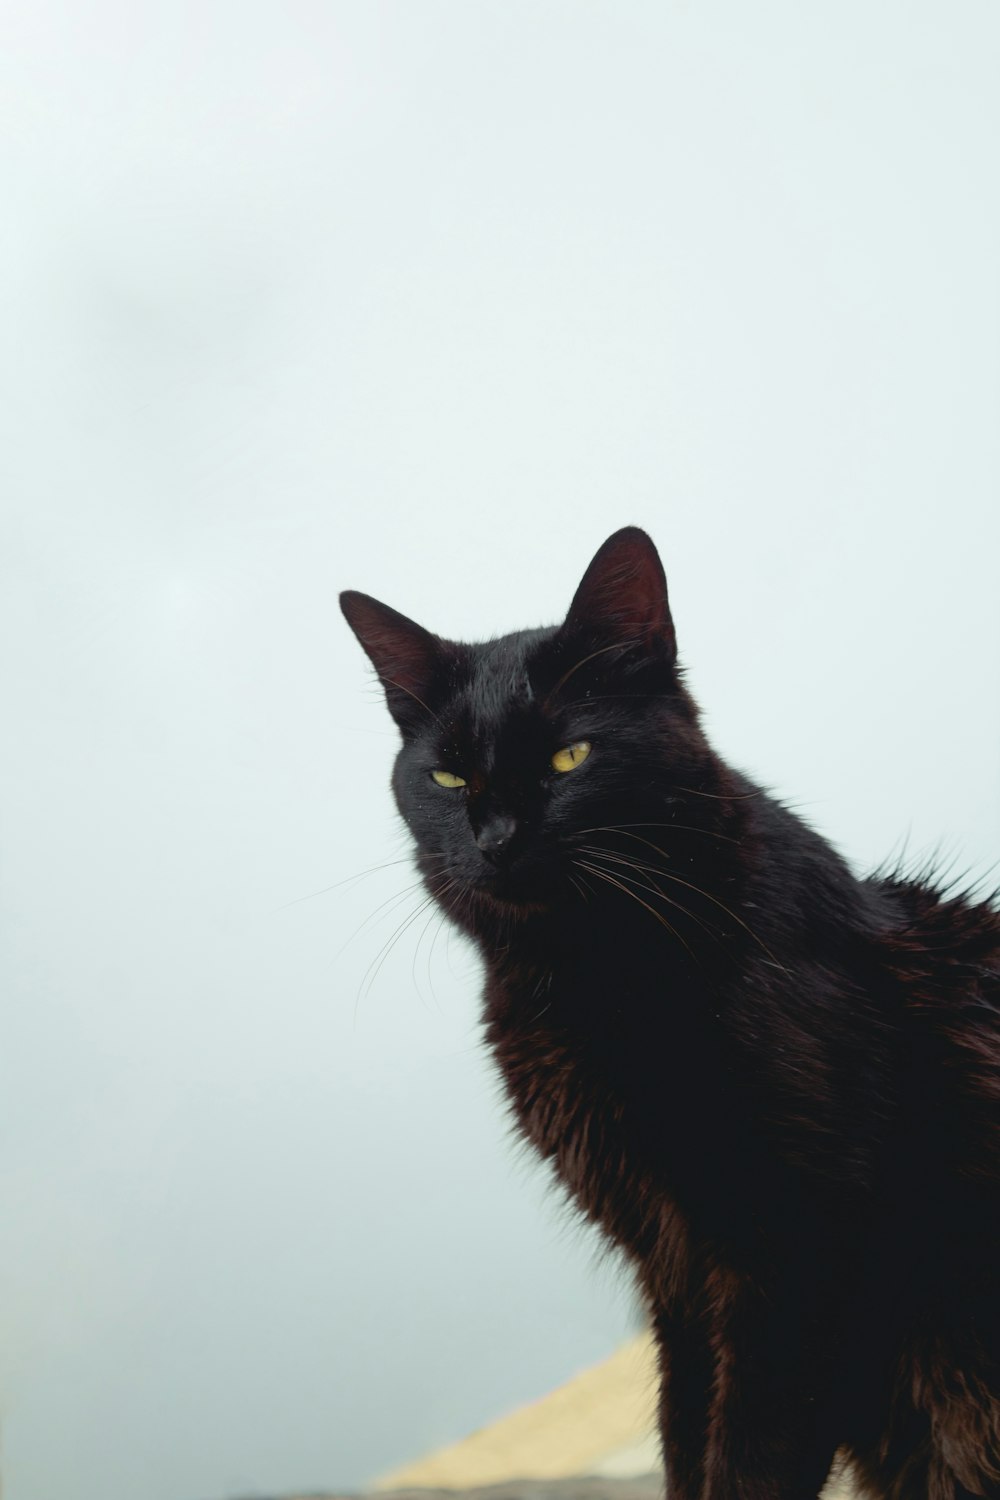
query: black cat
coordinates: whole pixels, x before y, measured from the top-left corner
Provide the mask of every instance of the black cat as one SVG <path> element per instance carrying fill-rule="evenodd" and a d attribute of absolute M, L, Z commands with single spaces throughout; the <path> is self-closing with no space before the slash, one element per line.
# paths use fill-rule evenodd
<path fill-rule="evenodd" d="M 991 907 L 895 876 L 858 880 L 823 838 L 712 752 L 680 674 L 662 565 L 648 536 L 633 527 L 614 534 L 593 559 L 561 627 L 521 631 L 477 646 L 441 639 L 367 595 L 345 592 L 341 607 L 376 669 L 403 739 L 392 782 L 428 891 L 478 946 L 486 966 L 486 1028 L 519 1128 L 551 1163 L 579 1205 L 629 1257 L 649 1309 L 661 1362 L 660 1418 L 670 1500 L 814 1500 L 839 1449 L 864 1494 L 901 1500 L 1000 1495 L 1000 915 Z"/>

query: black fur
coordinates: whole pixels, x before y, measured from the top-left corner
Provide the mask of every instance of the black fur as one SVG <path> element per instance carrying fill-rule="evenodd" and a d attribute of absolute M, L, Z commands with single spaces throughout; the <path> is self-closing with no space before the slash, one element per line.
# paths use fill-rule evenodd
<path fill-rule="evenodd" d="M 1000 1495 L 1000 919 L 995 909 L 904 878 L 857 879 L 827 842 L 712 752 L 680 675 L 662 565 L 647 535 L 626 527 L 596 554 L 561 628 L 523 631 L 477 646 L 441 640 L 366 595 L 344 593 L 342 609 L 375 666 L 404 739 L 392 782 L 428 890 L 477 945 L 486 964 L 486 1029 L 520 1130 L 551 1163 L 579 1205 L 629 1257 L 649 1309 L 661 1356 L 660 1418 L 670 1500 L 813 1500 L 840 1449 L 867 1495 L 904 1500 Z M 581 740 L 593 748 L 573 771 L 552 770 L 552 753 Z M 436 768 L 464 777 L 464 789 L 443 789 L 431 779 Z"/>

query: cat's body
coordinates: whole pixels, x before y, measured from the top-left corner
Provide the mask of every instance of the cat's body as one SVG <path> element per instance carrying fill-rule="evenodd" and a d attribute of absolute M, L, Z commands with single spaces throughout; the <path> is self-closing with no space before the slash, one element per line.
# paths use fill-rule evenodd
<path fill-rule="evenodd" d="M 1000 1495 L 1000 915 L 900 878 L 857 880 L 837 854 L 793 814 L 725 765 L 708 746 L 678 672 L 663 574 L 649 538 L 629 528 L 600 549 L 560 630 L 523 632 L 477 648 L 441 641 L 363 595 L 345 595 L 344 611 L 376 666 L 404 739 L 393 782 L 429 890 L 478 945 L 486 965 L 485 1024 L 520 1129 L 552 1166 L 577 1203 L 632 1260 L 661 1351 L 661 1428 L 671 1500 L 812 1500 L 841 1449 L 871 1495 L 907 1500 Z"/>

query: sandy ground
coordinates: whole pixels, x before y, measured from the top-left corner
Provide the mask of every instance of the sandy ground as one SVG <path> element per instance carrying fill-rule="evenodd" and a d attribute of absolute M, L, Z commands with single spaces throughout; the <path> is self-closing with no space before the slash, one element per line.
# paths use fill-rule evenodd
<path fill-rule="evenodd" d="M 584 1371 L 544 1398 L 522 1407 L 468 1437 L 387 1474 L 379 1482 L 380 1500 L 402 1500 L 407 1492 L 419 1489 L 424 1500 L 430 1490 L 481 1494 L 484 1500 L 526 1500 L 527 1496 L 585 1497 L 619 1496 L 621 1500 L 655 1500 L 662 1495 L 659 1447 L 654 1428 L 656 1365 L 652 1342 L 645 1334 L 631 1341 L 605 1362 Z M 830 1476 L 822 1500 L 851 1500 L 855 1490 L 837 1476 Z"/>
<path fill-rule="evenodd" d="M 654 1353 L 647 1337 L 631 1340 L 606 1362 L 586 1370 L 544 1398 L 520 1408 L 465 1439 L 385 1475 L 378 1485 L 379 1490 L 423 1485 L 462 1488 L 494 1484 L 527 1475 L 540 1480 L 609 1472 L 601 1466 L 614 1461 L 617 1454 L 634 1452 L 617 1474 L 647 1473 L 658 1465 L 657 1447 L 651 1442 L 656 1377 Z"/>

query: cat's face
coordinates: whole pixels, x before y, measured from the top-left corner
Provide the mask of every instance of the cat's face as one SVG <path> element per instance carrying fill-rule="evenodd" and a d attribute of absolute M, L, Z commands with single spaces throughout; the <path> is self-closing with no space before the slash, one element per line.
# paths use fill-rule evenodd
<path fill-rule="evenodd" d="M 404 740 L 392 775 L 396 802 L 416 841 L 428 884 L 449 907 L 462 902 L 545 909 L 569 898 L 584 850 L 610 828 L 640 823 L 652 804 L 669 797 L 671 781 L 693 775 L 703 744 L 692 703 L 678 681 L 673 630 L 661 564 L 649 538 L 631 527 L 609 539 L 590 566 L 561 628 L 518 632 L 478 646 L 442 640 L 365 595 L 342 595 L 344 613 L 378 671 Z"/>

